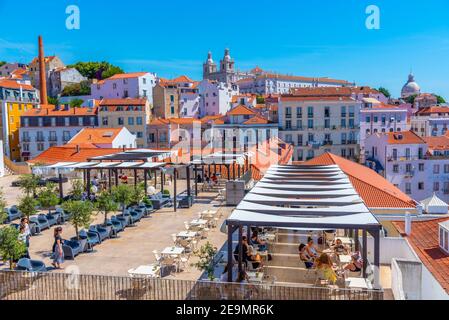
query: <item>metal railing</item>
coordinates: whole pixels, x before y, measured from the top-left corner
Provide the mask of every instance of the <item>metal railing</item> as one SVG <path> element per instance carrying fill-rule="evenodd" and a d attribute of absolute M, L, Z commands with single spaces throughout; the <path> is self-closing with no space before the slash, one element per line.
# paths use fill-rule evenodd
<path fill-rule="evenodd" d="M 324 287 L 317 287 L 294 285 L 226 283 L 206 281 L 191 281 L 174 279 L 138 278 L 111 276 L 65 274 L 61 273 L 34 273 L 11 271 L 0 271 L 0 300 L 383 300 L 383 290 L 358 290 Z"/>

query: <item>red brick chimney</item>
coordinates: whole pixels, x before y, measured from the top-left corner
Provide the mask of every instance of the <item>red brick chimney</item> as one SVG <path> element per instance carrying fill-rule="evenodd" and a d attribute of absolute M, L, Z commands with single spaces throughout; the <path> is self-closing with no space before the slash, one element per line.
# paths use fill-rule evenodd
<path fill-rule="evenodd" d="M 42 105 L 48 105 L 47 94 L 46 75 L 45 62 L 45 58 L 43 46 L 42 36 L 38 36 L 39 57 L 39 68 L 40 90 L 40 101 Z"/>

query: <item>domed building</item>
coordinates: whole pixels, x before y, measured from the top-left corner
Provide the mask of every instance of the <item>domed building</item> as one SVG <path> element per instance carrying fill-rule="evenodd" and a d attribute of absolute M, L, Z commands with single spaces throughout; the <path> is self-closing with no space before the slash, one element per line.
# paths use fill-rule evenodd
<path fill-rule="evenodd" d="M 420 95 L 421 91 L 421 89 L 419 85 L 415 82 L 415 79 L 413 74 L 410 74 L 407 82 L 403 87 L 401 93 L 401 97 L 404 99 L 414 95 Z"/>

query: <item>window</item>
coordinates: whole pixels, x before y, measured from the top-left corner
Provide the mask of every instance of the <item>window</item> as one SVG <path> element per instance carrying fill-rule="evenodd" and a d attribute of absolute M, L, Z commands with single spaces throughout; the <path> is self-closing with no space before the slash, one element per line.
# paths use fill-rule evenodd
<path fill-rule="evenodd" d="M 405 183 L 405 190 L 406 194 L 409 194 L 409 196 L 412 192 L 411 187 L 411 183 Z"/>
<path fill-rule="evenodd" d="M 23 146 L 23 151 L 28 152 L 29 152 L 29 144 L 28 143 L 24 143 Z"/>
<path fill-rule="evenodd" d="M 308 142 L 314 142 L 314 134 L 310 133 L 308 135 Z"/>
<path fill-rule="evenodd" d="M 325 127 L 326 129 L 330 129 L 330 119 L 325 119 Z"/>
<path fill-rule="evenodd" d="M 292 117 L 291 111 L 291 107 L 286 107 L 286 118 L 288 119 Z"/>
<path fill-rule="evenodd" d="M 379 122 L 378 121 L 378 116 L 374 116 L 373 121 L 375 123 Z"/>
<path fill-rule="evenodd" d="M 422 172 L 423 172 L 425 168 L 424 163 L 420 163 L 419 166 L 419 171 Z"/>
<path fill-rule="evenodd" d="M 137 138 L 143 138 L 143 132 L 137 132 Z"/>
<path fill-rule="evenodd" d="M 298 135 L 298 146 L 302 146 L 303 144 L 303 135 Z"/>
<path fill-rule="evenodd" d="M 143 90 L 143 97 L 147 97 L 147 90 Z"/>
<path fill-rule="evenodd" d="M 155 134 L 154 133 L 150 133 L 149 136 L 149 142 L 154 143 L 155 141 Z"/>
<path fill-rule="evenodd" d="M 308 157 L 306 158 L 310 159 L 313 159 L 314 157 L 314 150 L 308 150 Z"/>
<path fill-rule="evenodd" d="M 314 127 L 314 120 L 312 119 L 308 119 L 308 129 L 313 129 Z"/>
<path fill-rule="evenodd" d="M 346 119 L 341 119 L 341 128 L 346 128 Z"/>
<path fill-rule="evenodd" d="M 292 135 L 289 134 L 285 136 L 287 144 L 288 143 L 292 143 Z"/>
<path fill-rule="evenodd" d="M 297 107 L 296 110 L 297 114 L 297 118 L 302 118 L 302 107 Z"/>
<path fill-rule="evenodd" d="M 170 111 L 173 116 L 175 113 L 175 107 L 173 106 L 171 106 Z"/>
<path fill-rule="evenodd" d="M 38 143 L 37 146 L 37 150 L 40 151 L 44 151 L 44 144 L 42 143 Z"/>
<path fill-rule="evenodd" d="M 64 120 L 65 126 L 69 126 L 70 124 L 70 118 L 69 117 L 65 117 Z"/>
<path fill-rule="evenodd" d="M 119 117 L 118 120 L 118 125 L 123 126 L 124 124 L 124 118 L 123 117 Z"/>
<path fill-rule="evenodd" d="M 174 103 L 175 98 L 174 95 L 170 95 L 170 102 L 173 103 Z"/>
<path fill-rule="evenodd" d="M 419 182 L 418 185 L 418 189 L 420 190 L 424 190 L 424 182 Z"/>
<path fill-rule="evenodd" d="M 406 160 L 411 160 L 411 152 L 410 148 L 406 148 L 405 153 Z"/>
<path fill-rule="evenodd" d="M 115 83 L 113 83 L 113 90 L 116 90 L 117 88 L 117 84 Z"/>
<path fill-rule="evenodd" d="M 352 119 L 349 119 L 349 127 L 350 129 L 354 129 L 355 128 L 355 124 L 354 119 L 350 118 Z"/>
<path fill-rule="evenodd" d="M 108 117 L 102 117 L 102 125 L 107 126 L 108 126 Z"/>
<path fill-rule="evenodd" d="M 299 130 L 303 130 L 302 121 L 303 120 L 297 120 L 297 129 Z"/>
<path fill-rule="evenodd" d="M 313 118 L 314 116 L 314 108 L 312 107 L 308 107 L 308 116 L 309 118 Z"/>
<path fill-rule="evenodd" d="M 445 164 L 444 167 L 444 173 L 449 173 L 449 164 Z"/>
<path fill-rule="evenodd" d="M 433 173 L 435 174 L 439 174 L 440 172 L 440 165 L 436 164 L 433 166 Z"/>
<path fill-rule="evenodd" d="M 354 111 L 355 110 L 354 106 L 349 106 L 349 117 L 352 118 L 353 118 L 355 114 Z"/>
<path fill-rule="evenodd" d="M 406 173 L 410 173 L 408 174 L 412 173 L 412 165 L 410 164 L 406 164 Z"/>
<path fill-rule="evenodd" d="M 324 116 L 325 118 L 329 118 L 330 116 L 330 107 L 325 107 L 324 112 Z"/>
<path fill-rule="evenodd" d="M 443 189 L 444 193 L 445 194 L 449 194 L 449 182 L 444 182 L 444 191 Z"/>
<path fill-rule="evenodd" d="M 70 140 L 71 138 L 70 131 L 63 131 L 63 141 L 66 142 Z"/>
<path fill-rule="evenodd" d="M 440 186 L 439 182 L 434 182 L 433 192 L 434 190 L 434 192 L 438 192 L 440 190 Z"/>
<path fill-rule="evenodd" d="M 128 117 L 128 125 L 134 125 L 134 117 Z"/>
<path fill-rule="evenodd" d="M 346 118 L 346 114 L 347 116 L 346 111 L 346 106 L 342 106 L 341 109 L 341 116 L 342 118 Z"/>
<path fill-rule="evenodd" d="M 371 120 L 370 116 L 367 116 L 366 119 L 366 123 L 370 123 L 371 121 Z"/>
<path fill-rule="evenodd" d="M 399 173 L 399 165 L 395 164 L 394 166 L 393 164 L 393 172 L 395 173 Z"/>
<path fill-rule="evenodd" d="M 138 125 L 142 125 L 143 123 L 142 117 L 136 117 L 136 124 Z"/>
<path fill-rule="evenodd" d="M 291 120 L 286 120 L 286 124 L 285 127 L 288 131 L 289 130 L 293 127 L 292 126 Z"/>
<path fill-rule="evenodd" d="M 146 78 L 142 78 L 143 84 L 146 84 L 147 83 Z"/>
<path fill-rule="evenodd" d="M 79 126 L 83 126 L 83 117 L 78 117 L 78 124 Z"/>

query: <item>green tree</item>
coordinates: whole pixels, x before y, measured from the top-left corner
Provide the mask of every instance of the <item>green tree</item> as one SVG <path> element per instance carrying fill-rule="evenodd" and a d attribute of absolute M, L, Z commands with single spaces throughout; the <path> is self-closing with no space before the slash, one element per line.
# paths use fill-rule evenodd
<path fill-rule="evenodd" d="M 82 196 L 85 190 L 85 187 L 83 181 L 79 179 L 75 179 L 77 180 L 72 180 L 71 185 L 72 185 L 72 189 L 69 194 L 72 198 L 74 200 L 81 200 L 82 198 Z"/>
<path fill-rule="evenodd" d="M 95 206 L 98 211 L 104 214 L 104 224 L 106 227 L 108 217 L 108 213 L 113 212 L 118 210 L 118 205 L 114 200 L 114 198 L 110 192 L 105 190 L 100 193 L 97 197 Z"/>
<path fill-rule="evenodd" d="M 115 202 L 120 204 L 121 206 L 122 212 L 124 213 L 128 205 L 132 202 L 133 198 L 133 194 L 134 192 L 133 187 L 130 186 L 125 184 L 124 184 L 117 186 L 112 189 L 112 196 Z"/>
<path fill-rule="evenodd" d="M 0 61 L 0 67 L 1 67 L 6 64 L 6 61 Z"/>
<path fill-rule="evenodd" d="M 70 217 L 69 216 L 69 221 L 75 229 L 76 234 L 76 238 L 79 239 L 79 232 L 80 228 L 88 228 L 92 221 L 92 216 L 94 207 L 92 203 L 88 201 L 71 200 L 66 202 L 62 206 L 63 210 L 69 213 Z"/>
<path fill-rule="evenodd" d="M 0 254 L 5 262 L 9 261 L 11 271 L 14 267 L 14 261 L 20 259 L 26 252 L 26 246 L 24 242 L 19 239 L 19 231 L 15 228 L 11 226 L 7 226 L 0 229 Z"/>
<path fill-rule="evenodd" d="M 32 215 L 36 214 L 37 212 L 36 207 L 39 203 L 31 196 L 26 196 L 22 198 L 21 198 L 19 203 L 18 208 L 23 214 L 25 216 L 28 218 Z"/>
<path fill-rule="evenodd" d="M 67 67 L 72 67 L 77 69 L 81 74 L 89 79 L 96 79 L 101 80 L 112 76 L 119 73 L 124 73 L 124 71 L 119 67 L 111 64 L 107 62 L 103 61 L 104 62 L 78 62 L 74 64 Z"/>
<path fill-rule="evenodd" d="M 90 81 L 86 80 L 87 81 L 82 81 L 79 83 L 72 84 L 65 87 L 61 93 L 61 96 L 65 97 L 68 96 L 82 96 L 89 95 L 91 94 Z"/>
<path fill-rule="evenodd" d="M 143 201 L 145 198 L 145 190 L 144 185 L 143 183 L 139 183 L 133 190 L 132 188 L 131 203 L 132 204 L 136 204 L 136 205 Z"/>
<path fill-rule="evenodd" d="M 206 244 L 202 246 L 199 250 L 194 251 L 194 255 L 198 257 L 199 258 L 198 262 L 195 263 L 191 265 L 195 267 L 199 270 L 207 273 L 208 278 L 212 281 L 214 280 L 214 269 L 213 260 L 217 252 L 217 248 L 213 247 L 211 243 L 207 242 Z"/>
<path fill-rule="evenodd" d="M 6 211 L 5 211 L 7 204 L 4 197 L 4 193 L 2 188 L 0 188 L 0 224 L 4 223 L 6 221 L 7 215 Z"/>
<path fill-rule="evenodd" d="M 256 97 L 256 100 L 257 104 L 264 104 L 265 102 L 265 100 L 263 96 L 259 95 Z"/>
<path fill-rule="evenodd" d="M 414 104 L 415 100 L 417 96 L 416 94 L 414 95 L 412 95 L 404 99 L 406 103 L 413 104 Z"/>
<path fill-rule="evenodd" d="M 390 98 L 391 96 L 391 94 L 389 90 L 383 87 L 379 87 L 381 88 L 378 88 L 378 91 L 383 94 L 384 94 L 385 97 Z"/>
<path fill-rule="evenodd" d="M 48 100 L 48 104 L 58 106 L 56 105 L 60 105 L 60 102 L 58 98 L 56 97 L 49 97 L 47 98 Z"/>
<path fill-rule="evenodd" d="M 26 175 L 21 175 L 18 180 L 19 180 L 20 189 L 28 196 L 35 195 L 37 191 L 39 184 L 39 180 L 41 179 L 37 176 L 33 174 L 24 174 Z"/>
<path fill-rule="evenodd" d="M 77 108 L 81 107 L 84 101 L 85 100 L 79 99 L 74 99 L 70 101 L 70 106 L 73 108 Z"/>
<path fill-rule="evenodd" d="M 39 191 L 37 198 L 37 200 L 41 207 L 44 208 L 48 209 L 49 213 L 50 215 L 51 213 L 51 208 L 55 206 L 59 203 L 59 198 L 57 194 L 56 187 L 54 183 L 47 183 L 47 185 Z"/>
<path fill-rule="evenodd" d="M 437 99 L 437 103 L 440 104 L 445 104 L 446 102 L 446 101 L 442 96 L 435 94 L 434 95 Z"/>

